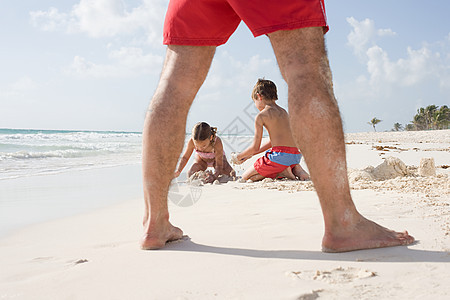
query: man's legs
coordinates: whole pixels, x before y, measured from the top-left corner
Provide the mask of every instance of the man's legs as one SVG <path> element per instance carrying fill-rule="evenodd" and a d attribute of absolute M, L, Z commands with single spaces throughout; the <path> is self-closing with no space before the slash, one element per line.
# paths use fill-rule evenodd
<path fill-rule="evenodd" d="M 324 43 L 323 30 L 320 26 L 287 31 L 279 31 L 269 34 L 270 39 L 283 77 L 286 81 L 289 89 L 288 93 L 290 120 L 294 137 L 304 156 L 320 201 L 324 218 L 325 230 L 322 246 L 324 251 L 337 252 L 410 244 L 415 240 L 406 233 L 400 233 L 389 230 L 365 218 L 358 213 L 351 198 L 347 174 L 344 137 L 338 106 L 333 94 L 332 79 Z"/>
<path fill-rule="evenodd" d="M 195 96 L 206 77 L 214 55 L 215 47 L 176 46 L 172 45 L 167 48 L 166 57 L 160 80 L 147 113 L 143 133 L 143 180 L 145 204 L 144 223 L 144 236 L 140 246 L 144 249 L 157 249 L 163 247 L 167 241 L 178 239 L 182 237 L 183 232 L 169 222 L 169 216 L 167 199 L 169 187 L 177 161 L 183 147 L 185 136 L 185 129 L 187 114 Z"/>

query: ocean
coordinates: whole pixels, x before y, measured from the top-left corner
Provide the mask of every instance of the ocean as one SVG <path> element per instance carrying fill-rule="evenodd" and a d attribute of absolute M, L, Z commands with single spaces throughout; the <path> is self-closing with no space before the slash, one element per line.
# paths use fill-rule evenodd
<path fill-rule="evenodd" d="M 26 226 L 36 223 L 86 212 L 133 199 L 138 199 L 143 202 L 141 162 L 142 156 L 142 134 L 137 132 L 44 130 L 0 129 L 0 237 Z M 224 146 L 224 150 L 228 158 L 233 151 L 241 151 L 251 144 L 252 137 L 248 135 L 226 134 L 220 135 Z M 182 174 L 176 180 L 181 182 L 186 179 L 186 175 L 194 156 L 192 155 Z M 191 134 L 186 134 L 186 143 Z M 236 169 L 238 173 L 243 171 Z"/>
<path fill-rule="evenodd" d="M 139 163 L 141 159 L 141 133 L 123 132 L 88 131 L 37 130 L 11 129 L 0 129 L 0 180 L 39 175 L 60 173 L 65 171 L 117 166 Z"/>
<path fill-rule="evenodd" d="M 37 175 L 54 174 L 75 170 L 84 170 L 127 165 L 141 163 L 142 154 L 142 134 L 138 132 L 90 131 L 44 130 L 18 129 L 0 129 L 0 180 L 24 177 Z M 222 139 L 225 153 L 229 158 L 230 152 L 241 151 L 251 143 L 249 135 L 219 135 Z M 190 134 L 186 134 L 186 141 L 190 138 Z"/>
<path fill-rule="evenodd" d="M 0 236 L 3 236 L 28 225 L 85 212 L 114 204 L 119 202 L 142 197 L 141 158 L 142 133 L 124 132 L 45 130 L 0 129 Z"/>

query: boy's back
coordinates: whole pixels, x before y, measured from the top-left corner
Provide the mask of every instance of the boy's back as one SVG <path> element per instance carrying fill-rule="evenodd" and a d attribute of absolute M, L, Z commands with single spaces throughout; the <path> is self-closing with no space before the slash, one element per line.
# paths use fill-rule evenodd
<path fill-rule="evenodd" d="M 259 113 L 255 119 L 256 123 L 261 122 L 268 132 L 272 146 L 280 146 L 297 147 L 294 141 L 291 130 L 290 126 L 289 115 L 283 108 L 279 106 L 273 101 L 266 101 L 266 105 L 264 109 Z"/>

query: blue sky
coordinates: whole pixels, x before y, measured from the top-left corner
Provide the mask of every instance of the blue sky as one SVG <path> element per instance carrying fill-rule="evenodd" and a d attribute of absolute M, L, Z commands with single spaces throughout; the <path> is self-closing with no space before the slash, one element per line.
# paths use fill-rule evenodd
<path fill-rule="evenodd" d="M 123 1 L 119 0 L 37 1 L 25 0 L 0 0 L 0 113 L 0 128 L 71 129 L 141 131 L 146 109 L 157 84 L 165 51 L 162 41 L 162 25 L 168 0 Z M 396 0 L 363 1 L 359 0 L 328 0 L 326 4 L 328 22 L 331 29 L 326 35 L 327 45 L 334 80 L 335 92 L 340 106 L 346 132 L 372 131 L 367 122 L 374 117 L 383 120 L 377 127 L 381 130 L 390 130 L 395 122 L 405 124 L 410 121 L 418 108 L 432 104 L 441 105 L 450 103 L 450 22 L 447 15 L 450 10 L 450 1 Z M 226 45 L 218 47 L 211 70 L 195 101 L 188 118 L 187 131 L 198 121 L 205 121 L 223 130 L 233 125 L 253 127 L 250 91 L 258 77 L 274 80 L 279 87 L 279 104 L 287 108 L 287 87 L 281 77 L 267 36 L 254 38 L 243 22 Z"/>

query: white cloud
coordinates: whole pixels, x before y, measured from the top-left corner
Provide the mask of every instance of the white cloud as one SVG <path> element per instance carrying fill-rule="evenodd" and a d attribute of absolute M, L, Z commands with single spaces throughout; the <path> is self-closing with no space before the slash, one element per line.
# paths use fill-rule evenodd
<path fill-rule="evenodd" d="M 80 0 L 80 2 L 72 7 L 72 9 L 69 13 L 60 12 L 55 8 L 50 8 L 46 11 L 34 11 L 30 12 L 30 16 L 32 25 L 46 31 L 62 31 L 68 33 L 84 33 L 91 37 L 97 38 L 101 37 L 132 36 L 136 34 L 143 34 L 148 43 L 156 42 L 162 34 L 162 25 L 168 0 L 143 0 L 140 5 L 131 9 L 127 9 L 122 0 Z"/>
<path fill-rule="evenodd" d="M 30 12 L 30 20 L 32 25 L 41 29 L 45 31 L 56 31 L 62 28 L 68 28 L 72 22 L 70 14 L 60 13 L 57 8 L 52 7 L 45 11 L 34 11 Z"/>
<path fill-rule="evenodd" d="M 365 19 L 361 21 L 359 21 L 352 17 L 345 18 L 353 28 L 347 37 L 348 41 L 348 45 L 352 47 L 355 54 L 359 56 L 364 55 L 368 48 L 374 45 L 377 37 L 392 36 L 397 34 L 390 29 L 376 29 L 374 21 L 369 19 Z"/>
<path fill-rule="evenodd" d="M 209 95 L 214 95 L 214 92 L 219 89 L 224 90 L 228 90 L 230 94 L 247 95 L 250 97 L 251 88 L 258 78 L 273 73 L 273 68 L 277 68 L 274 60 L 262 58 L 258 55 L 253 56 L 247 61 L 238 60 L 225 51 L 220 53 L 214 58 L 211 69 L 206 80 L 199 98 L 200 101 L 206 100 L 213 101 L 221 98 L 206 97 Z"/>
<path fill-rule="evenodd" d="M 16 91 L 25 91 L 32 90 L 38 87 L 38 85 L 34 80 L 27 76 L 26 76 L 19 79 L 15 82 L 12 84 L 11 88 Z"/>
<path fill-rule="evenodd" d="M 380 36 L 394 36 L 397 34 L 390 29 L 378 29 L 377 31 L 377 35 Z"/>
<path fill-rule="evenodd" d="M 355 53 L 359 55 L 364 52 L 368 44 L 372 39 L 375 32 L 374 27 L 374 23 L 372 20 L 366 19 L 360 22 L 353 18 L 354 17 L 350 17 L 346 19 L 349 24 L 354 28 L 349 34 L 347 38 L 348 39 L 348 43 L 353 49 Z"/>
<path fill-rule="evenodd" d="M 414 50 L 409 47 L 407 49 L 407 54 L 406 58 L 401 58 L 396 61 L 391 61 L 386 52 L 378 46 L 373 46 L 367 50 L 366 54 L 368 59 L 367 64 L 367 70 L 370 75 L 370 83 L 376 87 L 378 87 L 387 83 L 396 84 L 403 86 L 411 86 L 416 84 L 428 77 L 437 73 L 435 60 L 437 56 L 433 56 L 430 49 L 424 47 L 418 50 Z"/>
<path fill-rule="evenodd" d="M 27 76 L 25 76 L 20 78 L 8 86 L 4 88 L 0 89 L 0 96 L 7 98 L 9 97 L 18 96 L 22 96 L 28 92 L 35 90 L 39 85 L 34 80 Z"/>
<path fill-rule="evenodd" d="M 352 47 L 354 52 L 360 60 L 367 67 L 368 77 L 363 76 L 358 79 L 358 83 L 367 85 L 363 89 L 373 89 L 365 94 L 375 95 L 381 92 L 382 88 L 385 91 L 394 86 L 410 87 L 420 83 L 425 80 L 430 79 L 436 79 L 442 86 L 446 86 L 441 79 L 449 77 L 448 59 L 443 59 L 439 52 L 434 52 L 430 45 L 425 44 L 419 49 L 415 49 L 407 47 L 405 57 L 397 60 L 391 60 L 387 52 L 377 44 L 377 37 L 391 36 L 396 35 L 391 29 L 377 29 L 373 20 L 367 19 L 359 21 L 351 17 L 346 19 L 353 28 L 348 37 L 348 44 Z"/>
<path fill-rule="evenodd" d="M 274 58 L 269 59 L 260 55 L 256 55 L 237 58 L 222 48 L 218 48 L 209 73 L 194 102 L 189 114 L 187 130 L 197 122 L 203 120 L 215 126 L 218 126 L 219 130 L 224 130 L 230 126 L 230 122 L 234 121 L 237 116 L 253 129 L 254 118 L 253 114 L 256 109 L 251 100 L 251 90 L 259 77 L 265 77 L 274 81 L 278 87 L 279 97 L 281 101 L 286 100 L 287 97 L 278 67 Z M 240 124 L 238 127 L 242 129 Z"/>
<path fill-rule="evenodd" d="M 82 78 L 122 78 L 138 76 L 138 75 L 155 73 L 160 71 L 164 57 L 148 53 L 150 54 L 145 54 L 141 48 L 127 47 L 123 47 L 118 50 L 113 50 L 109 53 L 109 57 L 112 61 L 112 64 L 97 64 L 89 61 L 82 57 L 78 56 L 74 57 L 73 61 L 67 72 L 70 75 Z"/>
<path fill-rule="evenodd" d="M 450 89 L 450 33 L 449 33 L 441 44 L 442 52 L 441 50 L 438 54 L 442 63 L 438 64 L 440 69 L 439 76 L 440 88 L 447 90 L 447 93 Z"/>
<path fill-rule="evenodd" d="M 348 38 L 348 42 L 361 65 L 361 72 L 352 78 L 342 79 L 335 86 L 336 95 L 341 104 L 344 118 L 351 127 L 359 127 L 375 116 L 383 120 L 381 127 L 389 130 L 395 122 L 406 124 L 410 121 L 415 110 L 414 107 L 445 103 L 450 87 L 450 56 L 448 55 L 450 46 L 450 35 L 439 41 L 428 42 L 422 41 L 422 45 L 418 47 L 406 46 L 402 49 L 398 47 L 399 41 L 392 39 L 389 48 L 383 46 L 382 39 L 396 35 L 391 29 L 378 29 L 373 21 L 368 19 L 360 21 L 348 17 L 347 21 L 353 26 Z M 390 53 L 388 49 L 393 49 L 396 54 Z M 397 58 L 393 58 L 394 54 Z"/>
<path fill-rule="evenodd" d="M 215 77 L 207 83 L 210 88 L 215 88 L 225 83 L 228 86 L 236 86 L 236 84 L 243 87 L 248 87 L 247 83 L 249 80 L 257 82 L 255 76 L 261 76 L 265 74 L 268 67 L 272 65 L 276 67 L 274 60 L 262 58 L 258 55 L 254 55 L 247 61 L 243 62 L 230 55 L 228 52 L 224 51 L 214 59 L 211 70 L 211 77 Z"/>

